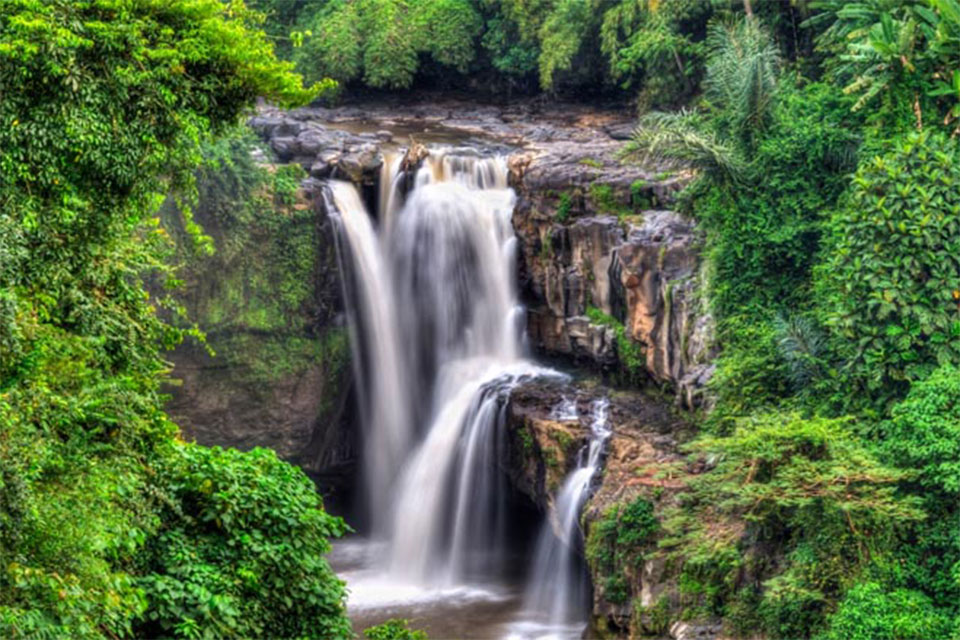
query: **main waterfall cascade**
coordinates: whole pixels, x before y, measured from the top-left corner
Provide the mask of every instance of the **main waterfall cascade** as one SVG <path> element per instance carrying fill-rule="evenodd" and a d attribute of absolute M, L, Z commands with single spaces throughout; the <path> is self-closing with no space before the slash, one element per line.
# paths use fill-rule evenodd
<path fill-rule="evenodd" d="M 507 568 L 505 536 L 508 487 L 497 463 L 505 452 L 505 412 L 510 392 L 520 382 L 535 377 L 564 377 L 523 358 L 524 311 L 518 303 L 515 283 L 517 243 L 511 221 L 516 196 L 507 183 L 506 159 L 450 150 L 432 150 L 415 174 L 403 173 L 401 156 L 386 156 L 379 183 L 377 224 L 372 220 L 356 188 L 348 182 L 330 181 L 328 209 L 333 211 L 345 288 L 364 433 L 364 480 L 372 521 L 375 580 L 351 582 L 351 607 L 399 600 L 494 583 Z M 563 532 L 575 527 L 585 490 L 600 460 L 591 453 L 566 484 L 556 504 Z M 561 580 L 579 583 L 581 575 L 572 576 L 573 560 L 567 557 L 554 567 L 537 565 L 533 579 L 547 590 Z M 554 606 L 564 610 L 571 601 L 566 584 Z M 551 621 L 581 619 L 584 611 L 551 615 Z M 572 554 L 565 546 L 549 552 L 553 558 Z"/>

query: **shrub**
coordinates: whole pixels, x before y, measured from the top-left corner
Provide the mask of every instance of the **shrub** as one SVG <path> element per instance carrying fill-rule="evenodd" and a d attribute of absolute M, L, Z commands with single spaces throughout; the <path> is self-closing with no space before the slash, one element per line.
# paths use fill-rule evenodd
<path fill-rule="evenodd" d="M 960 145 L 943 135 L 920 131 L 898 140 L 891 152 L 861 162 L 848 195 L 830 220 L 831 246 L 819 276 L 825 293 L 826 319 L 847 362 L 850 382 L 868 393 L 870 398 L 882 404 L 903 395 L 911 381 L 927 377 L 938 365 L 960 363 Z"/>
<path fill-rule="evenodd" d="M 427 640 L 427 634 L 419 630 L 413 630 L 409 628 L 409 621 L 404 619 L 390 619 L 383 623 L 364 629 L 364 636 L 369 640 Z"/>
<path fill-rule="evenodd" d="M 608 507 L 600 518 L 591 524 L 585 544 L 585 554 L 595 576 L 603 587 L 604 597 L 612 603 L 625 603 L 630 596 L 630 585 L 623 575 L 636 569 L 643 560 L 645 552 L 660 528 L 659 522 L 654 515 L 654 506 L 643 497 L 637 497 L 628 503 L 614 504 Z"/>
<path fill-rule="evenodd" d="M 352 637 L 344 609 L 344 584 L 335 577 L 324 556 L 330 549 L 328 538 L 341 535 L 347 528 L 341 519 L 327 515 L 314 485 L 299 469 L 279 460 L 271 450 L 257 449 L 247 453 L 185 444 L 177 445 L 155 483 L 167 506 L 161 515 L 162 522 L 156 534 L 146 542 L 145 576 L 139 579 L 149 604 L 147 616 L 137 632 L 146 637 L 177 635 L 192 637 L 289 637 L 327 639 Z"/>
<path fill-rule="evenodd" d="M 855 586 L 846 595 L 835 614 L 829 618 L 829 630 L 820 636 L 817 640 L 921 640 L 946 639 L 950 637 L 953 627 L 950 617 L 935 608 L 927 597 L 920 592 L 902 589 L 888 592 L 875 582 L 865 582 Z"/>
<path fill-rule="evenodd" d="M 884 450 L 898 466 L 920 470 L 918 481 L 924 489 L 938 491 L 954 497 L 960 494 L 960 370 L 952 366 L 946 366 L 938 369 L 927 379 L 914 384 L 906 398 L 892 409 L 891 418 L 883 424 Z"/>

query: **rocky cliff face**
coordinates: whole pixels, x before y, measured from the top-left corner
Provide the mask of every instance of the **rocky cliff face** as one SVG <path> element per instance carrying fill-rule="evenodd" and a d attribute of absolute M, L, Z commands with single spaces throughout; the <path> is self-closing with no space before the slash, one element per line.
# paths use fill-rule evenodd
<path fill-rule="evenodd" d="M 593 632 L 601 637 L 667 636 L 686 639 L 718 637 L 719 629 L 707 624 L 687 624 L 677 621 L 682 608 L 677 566 L 671 565 L 657 547 L 664 534 L 660 523 L 686 487 L 685 479 L 695 471 L 679 451 L 679 445 L 693 433 L 683 414 L 660 396 L 648 392 L 615 390 L 594 382 L 565 383 L 532 381 L 512 392 L 507 411 L 509 454 L 503 465 L 515 486 L 546 513 L 565 477 L 576 466 L 577 452 L 587 445 L 591 418 L 590 405 L 598 396 L 610 399 L 609 418 L 612 435 L 608 442 L 602 471 L 594 479 L 593 492 L 583 510 L 582 524 L 586 537 L 584 549 L 593 584 Z M 563 415 L 557 410 L 565 404 L 576 409 L 576 415 Z"/>
<path fill-rule="evenodd" d="M 523 249 L 522 279 L 529 309 L 528 331 L 534 344 L 547 353 L 564 354 L 607 370 L 619 364 L 634 367 L 617 338 L 620 333 L 640 346 L 643 370 L 655 381 L 673 387 L 682 403 L 691 407 L 701 402 L 702 390 L 711 373 L 711 322 L 700 294 L 699 236 L 693 223 L 667 208 L 688 177 L 667 172 L 653 175 L 643 169 L 623 166 L 615 155 L 619 146 L 610 134 L 595 130 L 593 144 L 541 143 L 512 162 L 521 199 L 513 218 Z"/>
<path fill-rule="evenodd" d="M 200 179 L 200 201 L 193 218 L 213 240 L 214 255 L 187 249 L 181 254 L 183 287 L 180 295 L 190 319 L 196 321 L 206 334 L 206 346 L 189 341 L 170 354 L 175 381 L 167 408 L 187 438 L 206 444 L 241 448 L 269 447 L 316 478 L 325 492 L 348 488 L 356 458 L 355 430 L 351 429 L 351 377 L 346 329 L 343 325 L 341 293 L 332 228 L 322 207 L 316 206 L 316 194 L 297 186 L 305 175 L 295 166 L 277 166 L 253 160 L 246 145 L 239 146 L 233 159 L 236 173 L 225 167 L 206 172 Z M 166 228 L 174 234 L 184 235 L 184 219 L 170 203 L 161 215 Z"/>
<path fill-rule="evenodd" d="M 669 209 L 676 194 L 689 181 L 687 174 L 622 164 L 617 154 L 631 127 L 623 114 L 563 105 L 547 108 L 528 103 L 502 109 L 449 102 L 427 106 L 402 104 L 336 109 L 304 109 L 288 112 L 265 109 L 250 124 L 283 160 L 301 164 L 311 175 L 308 185 L 330 177 L 352 181 L 364 188 L 365 197 L 373 201 L 385 150 L 405 150 L 415 141 L 495 149 L 510 154 L 511 180 L 520 195 L 513 222 L 521 245 L 520 284 L 528 312 L 528 333 L 532 344 L 543 354 L 562 356 L 609 371 L 630 367 L 675 390 L 681 403 L 692 407 L 702 402 L 703 387 L 712 373 L 712 323 L 701 295 L 698 235 L 694 224 Z M 640 349 L 639 358 L 626 352 Z"/>

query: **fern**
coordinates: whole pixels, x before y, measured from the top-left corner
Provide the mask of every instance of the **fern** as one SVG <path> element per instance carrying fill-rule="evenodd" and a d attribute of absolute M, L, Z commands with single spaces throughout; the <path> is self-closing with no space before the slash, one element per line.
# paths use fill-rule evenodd
<path fill-rule="evenodd" d="M 787 365 L 788 378 L 795 389 L 801 390 L 807 387 L 823 374 L 822 363 L 827 350 L 826 337 L 809 319 L 799 315 L 786 316 L 780 315 L 774 321 L 778 339 L 777 344 L 781 356 Z"/>

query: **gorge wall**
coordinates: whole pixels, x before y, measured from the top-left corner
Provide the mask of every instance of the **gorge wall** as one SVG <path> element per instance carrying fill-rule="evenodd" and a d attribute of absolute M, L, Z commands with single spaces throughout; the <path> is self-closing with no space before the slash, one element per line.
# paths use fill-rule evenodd
<path fill-rule="evenodd" d="M 314 193 L 300 183 L 305 174 L 296 165 L 276 166 L 262 157 L 250 157 L 247 144 L 237 144 L 229 164 L 205 170 L 199 180 L 200 198 L 191 218 L 208 234 L 216 250 L 211 256 L 183 241 L 180 297 L 190 320 L 196 321 L 206 334 L 206 344 L 188 340 L 169 355 L 178 384 L 170 388 L 169 412 L 186 436 L 203 444 L 250 448 L 263 445 L 302 467 L 327 492 L 350 490 L 357 454 L 356 435 L 350 427 L 353 411 L 349 347 L 332 228 Z M 184 221 L 170 201 L 161 216 L 171 233 L 185 235 Z"/>

